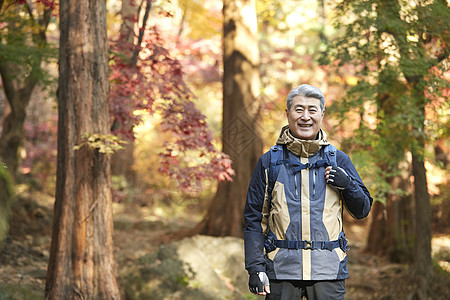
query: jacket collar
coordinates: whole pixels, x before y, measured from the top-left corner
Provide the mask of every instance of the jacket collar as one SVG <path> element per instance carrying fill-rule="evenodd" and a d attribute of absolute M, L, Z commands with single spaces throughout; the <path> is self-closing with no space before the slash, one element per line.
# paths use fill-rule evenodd
<path fill-rule="evenodd" d="M 287 149 L 292 152 L 296 155 L 302 157 L 307 157 L 311 156 L 315 154 L 320 150 L 322 146 L 328 145 L 329 143 L 326 138 L 326 133 L 321 129 L 319 130 L 318 135 L 316 140 L 304 140 L 294 137 L 291 133 L 289 129 L 289 125 L 285 125 L 282 129 L 278 139 L 276 143 L 282 145 L 286 145 Z"/>

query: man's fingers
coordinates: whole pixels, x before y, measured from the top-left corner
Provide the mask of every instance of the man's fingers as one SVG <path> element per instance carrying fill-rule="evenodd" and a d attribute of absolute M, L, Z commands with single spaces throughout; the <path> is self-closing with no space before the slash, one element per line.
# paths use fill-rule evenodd
<path fill-rule="evenodd" d="M 270 294 L 270 285 L 268 285 L 264 287 L 266 293 Z"/>
<path fill-rule="evenodd" d="M 343 168 L 338 167 L 336 168 L 332 168 L 328 171 L 326 173 L 326 182 L 339 189 L 344 189 L 347 187 L 351 180 L 347 173 Z"/>
<path fill-rule="evenodd" d="M 330 172 L 332 169 L 331 165 L 330 167 L 329 165 L 325 170 L 325 178 L 327 182 L 329 179 Z"/>
<path fill-rule="evenodd" d="M 326 182 L 328 183 L 332 183 L 334 182 L 335 172 L 336 174 L 336 169 L 334 169 L 330 166 L 326 168 L 325 176 L 326 178 Z"/>

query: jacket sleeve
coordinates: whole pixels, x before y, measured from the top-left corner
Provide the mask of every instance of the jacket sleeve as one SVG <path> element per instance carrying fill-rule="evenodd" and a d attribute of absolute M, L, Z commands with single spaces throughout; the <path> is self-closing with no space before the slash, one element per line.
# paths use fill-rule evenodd
<path fill-rule="evenodd" d="M 351 179 L 349 185 L 342 191 L 342 195 L 344 200 L 345 205 L 350 214 L 356 218 L 361 219 L 367 216 L 370 211 L 373 200 L 369 192 L 356 170 L 348 155 L 338 149 L 337 156 L 337 165 L 345 170 Z"/>
<path fill-rule="evenodd" d="M 265 236 L 262 221 L 268 216 L 263 216 L 263 210 L 264 202 L 267 201 L 267 186 L 268 182 L 266 169 L 264 165 L 268 166 L 267 159 L 267 155 L 263 155 L 258 161 L 250 181 L 246 201 L 244 212 L 244 218 L 245 222 L 244 235 L 245 263 L 245 267 L 249 274 L 253 274 L 257 272 L 265 272 L 266 270 L 265 266 L 264 251 Z"/>

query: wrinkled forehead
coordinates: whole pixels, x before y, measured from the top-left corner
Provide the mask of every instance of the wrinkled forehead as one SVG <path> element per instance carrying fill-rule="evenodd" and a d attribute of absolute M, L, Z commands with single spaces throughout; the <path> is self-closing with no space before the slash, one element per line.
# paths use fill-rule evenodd
<path fill-rule="evenodd" d="M 320 109 L 321 105 L 321 100 L 317 98 L 313 97 L 309 97 L 297 95 L 293 99 L 291 107 L 300 107 L 304 108 L 315 107 Z"/>

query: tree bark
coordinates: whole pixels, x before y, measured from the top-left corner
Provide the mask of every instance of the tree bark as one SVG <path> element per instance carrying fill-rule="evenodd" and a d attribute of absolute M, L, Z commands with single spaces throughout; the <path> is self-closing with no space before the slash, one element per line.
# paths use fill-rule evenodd
<path fill-rule="evenodd" d="M 415 187 L 414 194 L 416 202 L 416 207 L 415 211 L 417 216 L 415 230 L 416 240 L 416 261 L 417 273 L 428 277 L 430 273 L 432 263 L 431 254 L 431 211 L 428 191 L 427 186 L 426 171 L 423 159 L 419 158 L 421 157 L 413 153 L 413 165 L 414 187 Z"/>
<path fill-rule="evenodd" d="M 11 175 L 11 179 L 15 182 L 16 173 L 19 163 L 19 151 L 23 143 L 24 135 L 24 124 L 26 116 L 26 108 L 30 101 L 32 92 L 36 83 L 34 80 L 27 80 L 29 83 L 20 90 L 17 91 L 13 89 L 14 84 L 4 80 L 5 93 L 7 97 L 11 110 L 9 114 L 4 118 L 2 133 L 0 137 L 0 160 L 5 163 Z M 13 66 L 5 67 L 5 64 L 0 64 L 0 73 L 3 74 L 7 73 L 7 68 L 14 68 Z"/>
<path fill-rule="evenodd" d="M 222 132 L 223 152 L 229 155 L 233 162 L 232 166 L 236 173 L 232 182 L 220 182 L 215 196 L 210 205 L 206 216 L 197 229 L 203 234 L 218 236 L 242 236 L 243 224 L 243 212 L 248 185 L 253 171 L 258 159 L 262 153 L 262 141 L 260 137 L 259 119 L 260 115 L 260 106 L 257 99 L 260 87 L 259 66 L 259 56 L 255 4 L 254 0 L 225 0 L 223 4 L 224 25 L 223 50 L 224 67 L 223 84 L 223 127 Z"/>
<path fill-rule="evenodd" d="M 111 171 L 112 175 L 120 176 L 124 176 L 129 184 L 134 185 L 136 181 L 136 174 L 132 167 L 134 163 L 134 141 L 129 141 L 124 147 L 124 149 L 118 151 L 113 154 L 111 160 Z M 135 36 L 134 31 L 136 12 L 138 7 L 134 0 L 126 0 L 120 2 L 122 3 L 120 15 L 121 13 L 122 23 L 120 29 L 120 33 L 119 42 L 128 44 L 130 49 L 138 49 L 134 44 L 134 40 Z M 135 54 L 127 53 L 121 53 L 124 57 L 128 56 L 131 64 L 132 56 Z M 134 101 L 131 98 L 130 101 Z M 137 53 L 136 58 L 137 60 Z"/>
<path fill-rule="evenodd" d="M 407 193 L 402 196 L 392 193 L 386 196 L 386 205 L 377 200 L 372 207 L 372 221 L 370 226 L 368 240 L 366 248 L 366 252 L 381 256 L 387 256 L 390 261 L 398 263 L 407 263 L 413 261 L 414 253 L 412 239 L 414 235 L 414 228 L 413 224 L 414 220 L 413 206 L 413 202 L 410 193 L 411 188 L 408 180 L 400 176 L 397 176 L 390 179 L 389 182 L 393 191 L 399 189 Z"/>
<path fill-rule="evenodd" d="M 11 181 L 9 172 L 0 161 L 0 222 L 0 250 L 2 249 L 3 243 L 8 235 L 9 229 L 10 210 L 13 203 L 14 197 Z"/>
<path fill-rule="evenodd" d="M 418 144 L 412 152 L 412 165 L 414 181 L 415 215 L 415 256 L 414 265 L 418 295 L 420 299 L 427 299 L 431 294 L 429 286 L 431 282 L 433 269 L 432 270 L 431 241 L 432 236 L 431 231 L 431 212 L 430 199 L 427 186 L 427 179 L 424 158 L 425 142 L 424 138 L 420 137 L 417 142 Z M 419 105 L 418 109 L 423 120 L 425 120 L 425 105 Z M 421 121 L 419 127 L 415 129 L 419 132 L 423 132 L 425 124 Z M 418 92 L 418 99 L 423 99 L 423 92 Z"/>
<path fill-rule="evenodd" d="M 115 268 L 113 254 L 113 240 L 112 199 L 110 187 L 110 157 L 86 145 L 75 151 L 74 146 L 82 144 L 84 140 L 81 136 L 86 133 L 109 134 L 108 91 L 108 54 L 106 24 L 106 2 L 101 0 L 61 0 L 60 5 L 60 53 L 58 99 L 58 136 L 57 181 L 52 238 L 46 285 L 46 299 L 119 299 L 120 296 L 115 276 Z"/>

